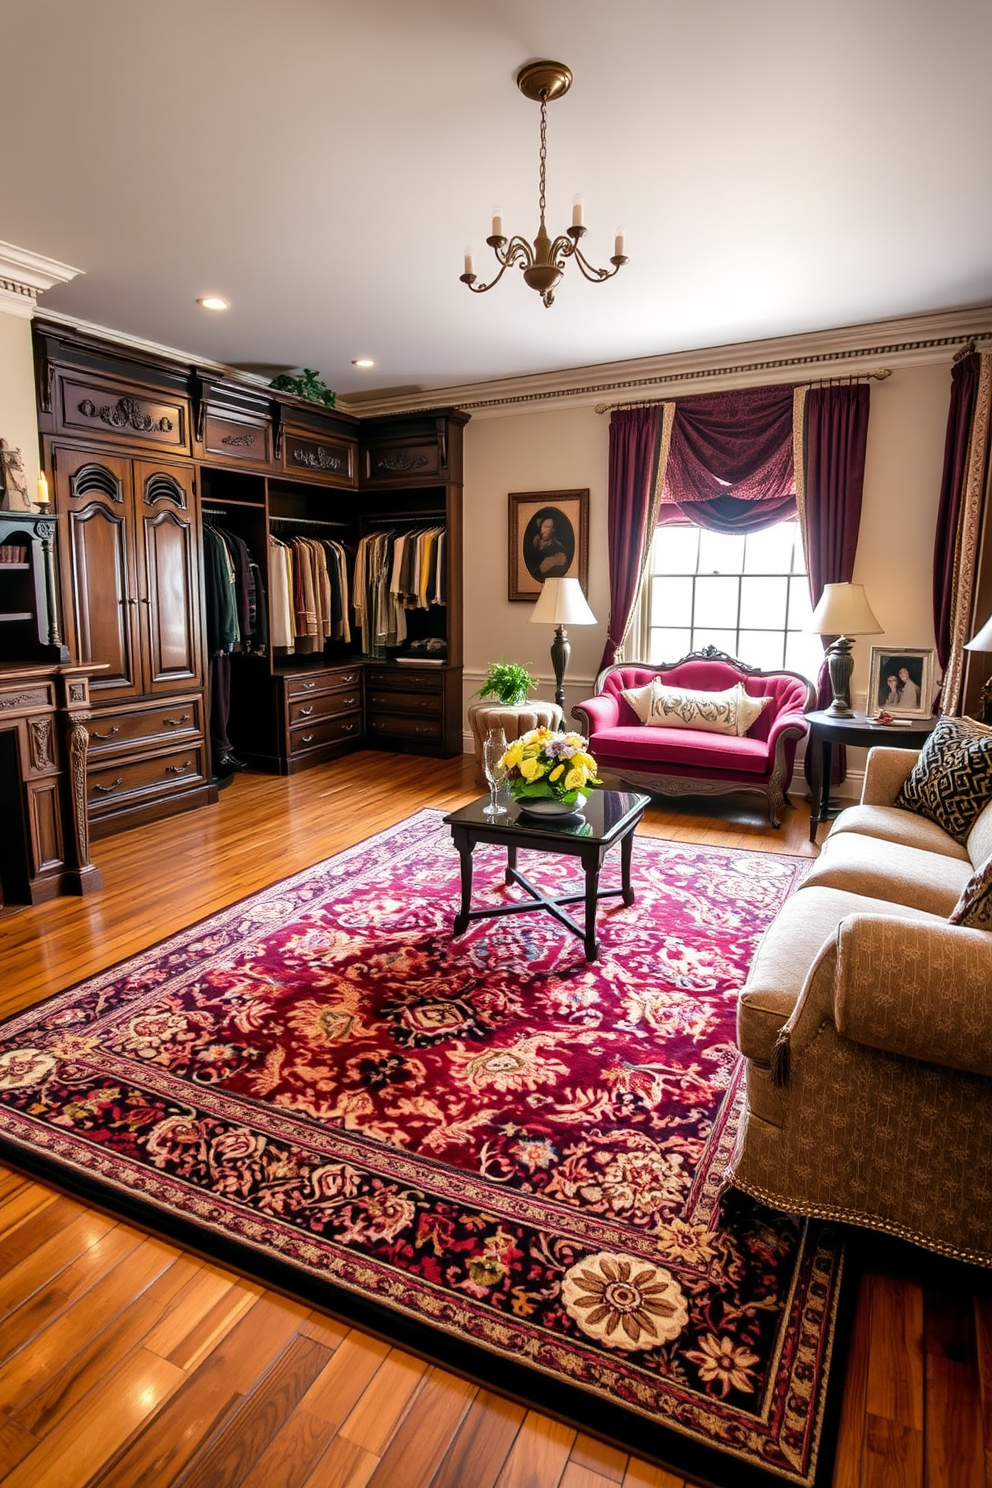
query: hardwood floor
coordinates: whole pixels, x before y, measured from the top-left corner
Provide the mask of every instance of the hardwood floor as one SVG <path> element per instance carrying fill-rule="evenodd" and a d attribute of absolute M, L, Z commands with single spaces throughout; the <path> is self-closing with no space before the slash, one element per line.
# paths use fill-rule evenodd
<path fill-rule="evenodd" d="M 6 1169 L 0 1167 L 0 1483 L 10 1488 L 486 1488 L 683 1488 L 683 1479 L 516 1404 Z M 0 918 L 0 1016 L 22 1009 L 277 879 L 350 845 L 427 804 L 448 809 L 477 794 L 470 759 L 436 762 L 377 754 L 360 755 L 290 778 L 237 776 L 216 806 L 99 842 L 93 853 L 105 876 L 104 890 L 83 900 L 68 898 Z M 834 1488 L 992 1488 L 992 1300 L 986 1276 L 868 1236 L 857 1244 L 864 1268 L 839 1429 Z M 649 808 L 641 831 L 697 842 L 812 855 L 805 807 L 786 812 L 782 831 L 770 829 L 757 804 L 723 798 L 698 815 L 691 803 Z"/>

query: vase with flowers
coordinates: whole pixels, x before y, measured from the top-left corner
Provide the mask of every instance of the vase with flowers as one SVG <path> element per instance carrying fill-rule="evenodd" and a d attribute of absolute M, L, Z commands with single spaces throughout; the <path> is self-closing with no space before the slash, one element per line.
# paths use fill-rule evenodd
<path fill-rule="evenodd" d="M 580 812 L 586 801 L 585 788 L 599 785 L 596 761 L 588 752 L 588 741 L 577 733 L 558 733 L 544 726 L 529 731 L 513 742 L 503 757 L 510 794 L 524 813 L 535 815 L 571 815 Z"/>

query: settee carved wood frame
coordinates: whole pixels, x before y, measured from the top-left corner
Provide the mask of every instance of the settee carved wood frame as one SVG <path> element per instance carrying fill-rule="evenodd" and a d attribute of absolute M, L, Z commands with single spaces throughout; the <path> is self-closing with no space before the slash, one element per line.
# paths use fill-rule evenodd
<path fill-rule="evenodd" d="M 624 785 L 650 793 L 674 797 L 689 795 L 714 796 L 728 794 L 756 794 L 766 798 L 771 826 L 781 827 L 781 812 L 784 805 L 792 803 L 788 793 L 786 746 L 788 740 L 801 740 L 809 732 L 805 727 L 789 726 L 780 733 L 776 742 L 771 773 L 766 780 L 745 777 L 725 778 L 687 777 L 669 773 L 610 767 Z M 719 661 L 752 678 L 790 676 L 801 682 L 807 691 L 804 712 L 809 712 L 815 704 L 815 687 L 804 676 L 784 668 L 767 671 L 746 664 L 710 645 L 681 657 L 678 661 L 655 664 L 632 662 L 615 663 L 599 672 L 594 691 L 602 693 L 604 680 L 612 673 L 636 665 L 657 675 L 669 672 L 685 663 L 697 661 Z M 591 721 L 581 704 L 572 708 L 572 716 L 579 723 L 581 732 L 587 736 L 591 731 Z"/>

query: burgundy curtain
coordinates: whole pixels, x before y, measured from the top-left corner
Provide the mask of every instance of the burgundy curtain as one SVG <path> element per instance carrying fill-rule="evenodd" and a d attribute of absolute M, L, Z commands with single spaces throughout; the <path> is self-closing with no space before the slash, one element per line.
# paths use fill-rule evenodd
<path fill-rule="evenodd" d="M 695 520 L 695 509 L 718 501 L 725 530 L 740 530 L 750 519 L 746 510 L 753 504 L 780 503 L 795 495 L 793 444 L 793 391 L 791 387 L 763 387 L 734 390 L 677 401 L 662 502 L 692 509 L 684 514 Z"/>
<path fill-rule="evenodd" d="M 760 500 L 741 500 L 728 496 L 718 497 L 708 501 L 684 502 L 661 507 L 658 525 L 688 521 L 701 527 L 727 534 L 755 532 L 795 517 L 797 508 L 795 494 L 780 499 Z"/>
<path fill-rule="evenodd" d="M 952 366 L 950 399 L 934 552 L 933 579 L 933 612 L 936 650 L 942 670 L 947 668 L 951 653 L 952 607 L 956 545 L 968 450 L 977 401 L 981 361 L 978 353 L 973 353 Z"/>
<path fill-rule="evenodd" d="M 868 383 L 814 387 L 807 393 L 805 405 L 805 504 L 804 533 L 811 599 L 815 608 L 826 584 L 852 582 L 860 526 L 870 398 Z M 817 706 L 823 708 L 832 698 L 825 662 L 818 678 Z M 833 784 L 845 779 L 846 751 L 841 748 L 833 750 Z M 807 752 L 806 777 L 809 781 L 812 762 Z M 824 637 L 825 650 L 834 637 Z"/>
<path fill-rule="evenodd" d="M 601 669 L 612 664 L 628 626 L 640 579 L 659 460 L 663 412 L 661 404 L 614 411 L 611 417 L 609 439 L 608 539 L 610 587 L 610 614 L 607 641 L 600 665 Z"/>

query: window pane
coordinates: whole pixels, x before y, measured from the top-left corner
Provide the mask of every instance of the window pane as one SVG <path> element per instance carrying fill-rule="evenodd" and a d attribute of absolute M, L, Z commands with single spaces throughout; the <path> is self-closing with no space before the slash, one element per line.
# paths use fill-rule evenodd
<path fill-rule="evenodd" d="M 791 522 L 783 522 L 747 536 L 744 565 L 744 573 L 788 574 L 793 567 L 795 524 Z"/>
<path fill-rule="evenodd" d="M 786 624 L 786 611 L 788 599 L 788 579 L 784 577 L 741 578 L 741 600 L 740 623 L 744 626 L 784 631 Z"/>
<path fill-rule="evenodd" d="M 800 577 L 791 578 L 789 582 L 789 595 L 788 628 L 792 630 L 802 630 L 807 627 L 812 617 L 812 607 L 810 601 L 808 579 L 805 573 Z"/>
<path fill-rule="evenodd" d="M 654 577 L 652 584 L 650 621 L 651 627 L 664 627 L 680 626 L 688 628 L 691 624 L 693 580 L 689 577 L 667 577 Z"/>
<path fill-rule="evenodd" d="M 736 629 L 728 630 L 696 628 L 693 633 L 692 650 L 698 650 L 707 645 L 711 645 L 733 657 L 736 657 L 737 635 Z"/>
<path fill-rule="evenodd" d="M 815 683 L 823 658 L 823 650 L 818 637 L 801 633 L 789 633 L 787 639 L 785 664 L 788 669 L 797 672 Z"/>
<path fill-rule="evenodd" d="M 700 577 L 696 582 L 694 624 L 697 629 L 701 625 L 736 628 L 737 620 L 739 581 L 736 577 Z"/>
<path fill-rule="evenodd" d="M 690 574 L 696 571 L 700 529 L 693 526 L 667 526 L 657 528 L 652 544 L 651 568 L 653 572 L 679 574 Z"/>
<path fill-rule="evenodd" d="M 742 566 L 744 545 L 744 536 L 727 535 L 700 528 L 700 546 L 698 572 L 703 573 L 740 574 Z"/>
<path fill-rule="evenodd" d="M 783 667 L 784 647 L 782 631 L 777 632 L 742 630 L 740 634 L 740 648 L 737 654 L 738 658 L 748 664 L 766 670 L 775 670 Z"/>
<path fill-rule="evenodd" d="M 650 641 L 648 661 L 654 665 L 675 662 L 692 650 L 691 635 L 689 629 L 652 629 L 650 633 Z"/>

